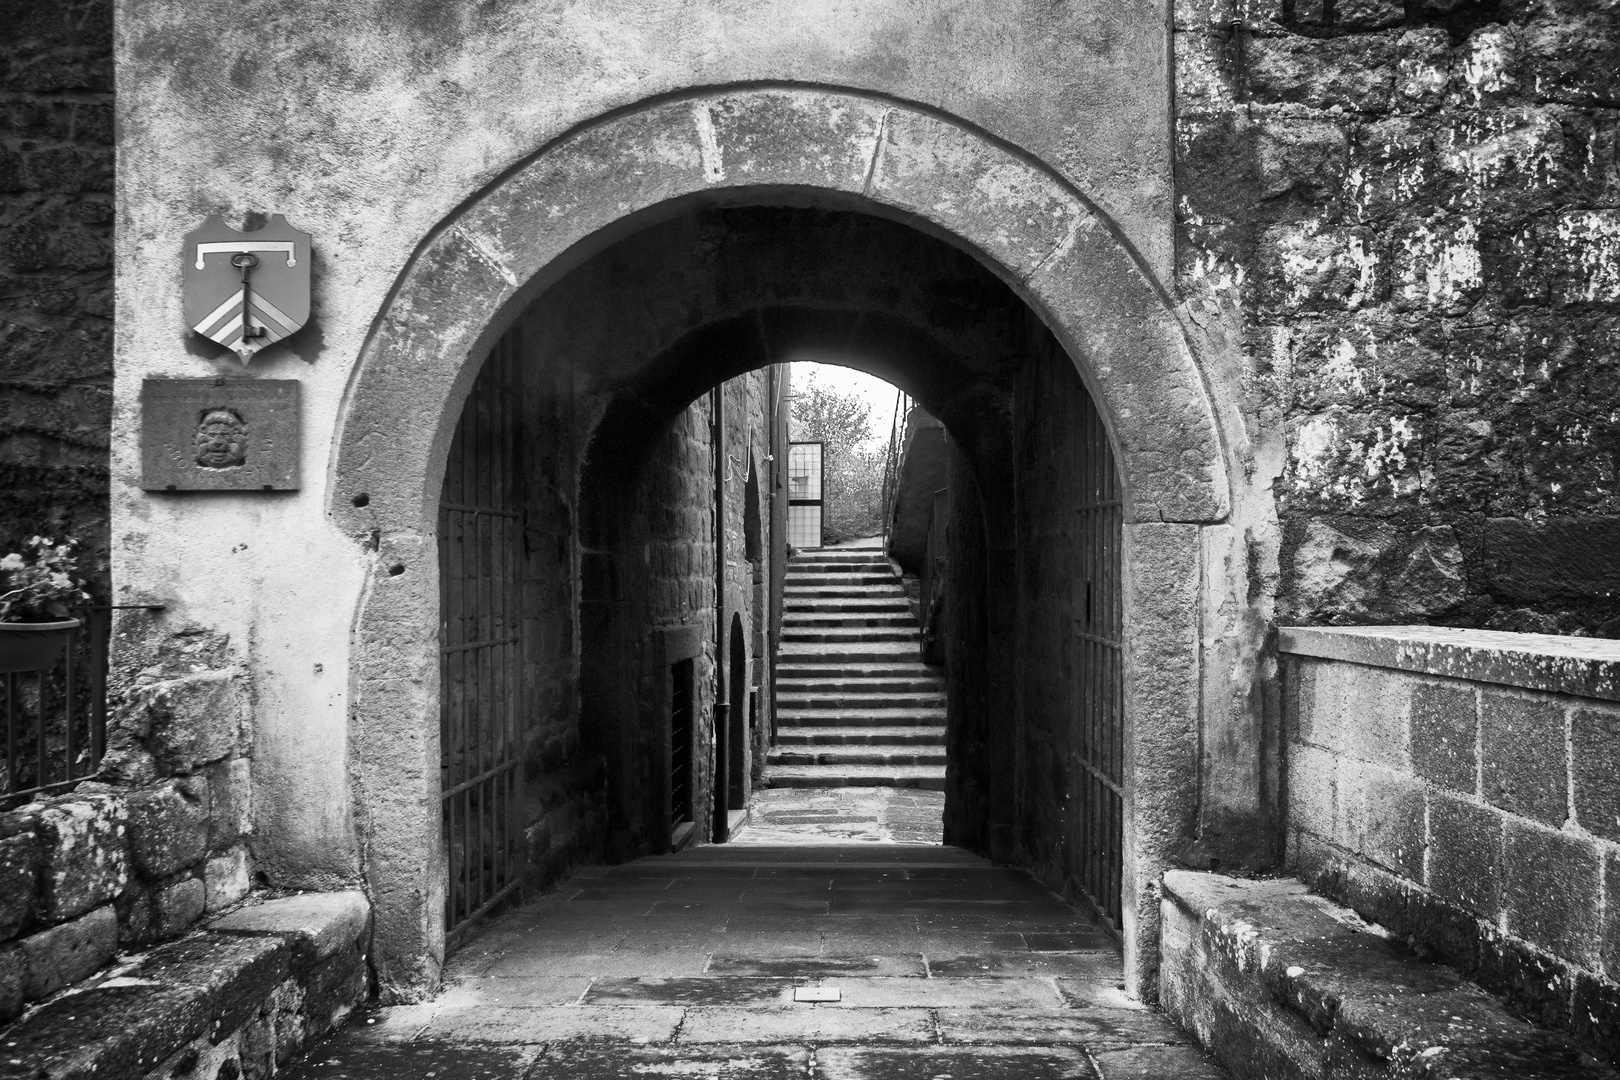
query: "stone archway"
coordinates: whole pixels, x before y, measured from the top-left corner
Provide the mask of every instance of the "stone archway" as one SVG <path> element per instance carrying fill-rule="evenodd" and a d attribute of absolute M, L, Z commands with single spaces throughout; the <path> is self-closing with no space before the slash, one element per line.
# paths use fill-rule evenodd
<path fill-rule="evenodd" d="M 805 197 L 901 220 L 968 250 L 1010 284 L 1054 331 L 1105 418 L 1125 489 L 1126 688 L 1130 735 L 1125 928 L 1128 978 L 1138 984 L 1156 949 L 1155 881 L 1173 845 L 1189 833 L 1197 793 L 1199 525 L 1225 519 L 1230 497 L 1214 410 L 1167 297 L 1123 238 L 1084 196 L 1031 158 L 947 117 L 875 96 L 807 88 L 753 88 L 667 99 L 584 126 L 547 147 L 478 194 L 422 244 L 379 315 L 348 389 L 329 482 L 329 511 L 339 527 L 376 551 L 373 573 L 356 617 L 350 678 L 356 799 L 377 923 L 374 953 L 386 993 L 403 997 L 435 983 L 443 945 L 438 816 L 437 686 L 433 678 L 437 603 L 434 506 L 450 437 L 483 355 L 518 311 L 560 276 L 615 239 L 699 198 L 743 202 Z"/>

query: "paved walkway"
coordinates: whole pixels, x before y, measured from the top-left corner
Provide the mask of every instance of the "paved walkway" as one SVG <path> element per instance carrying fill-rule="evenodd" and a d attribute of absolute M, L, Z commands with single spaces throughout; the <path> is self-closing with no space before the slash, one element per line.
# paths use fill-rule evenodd
<path fill-rule="evenodd" d="M 1164 1018 L 1123 995 L 1118 946 L 1028 877 L 949 847 L 871 843 L 779 846 L 741 842 L 585 871 L 557 892 L 503 918 L 451 959 L 445 993 L 430 1003 L 383 1010 L 322 1045 L 294 1072 L 299 1080 L 527 1080 L 709 1077 L 718 1080 L 975 1080 L 1006 1077 L 1021 1080 L 1216 1080 L 1223 1075 Z"/>
<path fill-rule="evenodd" d="M 752 797 L 749 823 L 733 836 L 732 843 L 788 845 L 856 842 L 926 844 L 941 844 L 944 792 L 923 790 L 861 787 L 821 789 L 769 788 L 757 790 Z"/>

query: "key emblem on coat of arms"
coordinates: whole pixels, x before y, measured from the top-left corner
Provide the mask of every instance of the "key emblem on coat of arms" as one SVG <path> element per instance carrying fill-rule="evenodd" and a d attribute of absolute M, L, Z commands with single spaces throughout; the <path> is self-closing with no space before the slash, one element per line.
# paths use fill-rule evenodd
<path fill-rule="evenodd" d="M 190 329 L 234 351 L 245 365 L 257 351 L 296 332 L 307 323 L 310 312 L 310 234 L 291 227 L 282 215 L 272 215 L 264 228 L 247 232 L 237 231 L 215 214 L 185 237 L 185 261 L 182 292 L 184 315 Z"/>

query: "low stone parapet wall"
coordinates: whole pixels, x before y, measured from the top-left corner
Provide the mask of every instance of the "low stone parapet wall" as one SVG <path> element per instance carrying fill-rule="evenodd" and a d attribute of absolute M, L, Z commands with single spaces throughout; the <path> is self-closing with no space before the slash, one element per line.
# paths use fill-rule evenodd
<path fill-rule="evenodd" d="M 36 1007 L 0 1033 L 0 1080 L 259 1080 L 272 1075 L 316 1039 L 336 1027 L 368 996 L 369 904 L 359 891 L 302 895 L 245 906 L 184 937 L 125 959 L 107 972 Z"/>
<path fill-rule="evenodd" d="M 1620 642 L 1429 627 L 1282 628 L 1288 864 L 1304 881 L 1503 997 L 1516 1013 L 1545 1027 L 1567 1030 L 1610 1061 L 1620 1061 Z"/>

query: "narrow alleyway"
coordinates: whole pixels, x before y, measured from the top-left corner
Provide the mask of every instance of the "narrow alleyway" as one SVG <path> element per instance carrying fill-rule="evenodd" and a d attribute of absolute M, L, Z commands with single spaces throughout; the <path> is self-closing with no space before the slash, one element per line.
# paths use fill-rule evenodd
<path fill-rule="evenodd" d="M 1216 1080 L 1223 1075 L 1166 1019 L 1122 994 L 1119 947 L 1028 876 L 948 847 L 867 843 L 782 846 L 738 843 L 588 870 L 555 893 L 500 920 L 450 959 L 444 993 L 429 1003 L 381 1010 L 320 1047 L 296 1071 L 297 1080 L 474 1080 L 676 1076 L 898 1080 L 953 1078 Z"/>
<path fill-rule="evenodd" d="M 941 676 L 921 661 L 918 625 L 900 582 L 880 548 L 848 548 L 805 553 L 791 561 L 786 579 L 784 616 L 777 672 L 778 743 L 769 756 L 766 783 L 775 788 L 810 788 L 883 786 L 943 790 L 945 777 L 945 698 Z"/>

